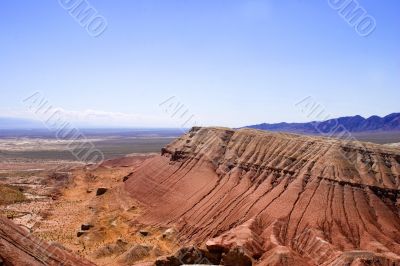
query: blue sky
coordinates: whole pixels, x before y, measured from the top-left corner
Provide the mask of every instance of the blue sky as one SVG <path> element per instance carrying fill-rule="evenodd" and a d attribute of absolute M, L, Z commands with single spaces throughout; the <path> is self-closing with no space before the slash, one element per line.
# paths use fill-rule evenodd
<path fill-rule="evenodd" d="M 38 90 L 55 106 L 65 111 L 74 122 L 86 125 L 119 126 L 173 127 L 182 125 L 182 119 L 160 104 L 173 97 L 173 101 L 183 104 L 187 117 L 192 116 L 199 125 L 217 125 L 234 127 L 264 122 L 305 121 L 310 120 L 295 104 L 310 95 L 333 116 L 386 114 L 399 111 L 400 81 L 400 1 L 357 0 L 359 4 L 376 20 L 376 29 L 368 37 L 362 37 L 329 5 L 328 0 L 148 0 L 92 0 L 88 1 L 107 21 L 107 28 L 99 37 L 93 37 L 55 0 L 30 1 L 5 0 L 0 2 L 0 116 L 31 117 L 22 100 Z"/>

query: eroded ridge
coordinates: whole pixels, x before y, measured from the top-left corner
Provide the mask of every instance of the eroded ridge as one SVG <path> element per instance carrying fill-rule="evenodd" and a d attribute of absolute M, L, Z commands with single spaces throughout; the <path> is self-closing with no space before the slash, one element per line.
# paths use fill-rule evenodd
<path fill-rule="evenodd" d="M 400 149 L 367 143 L 348 142 L 325 138 L 282 133 L 274 133 L 248 129 L 233 130 L 225 128 L 193 128 L 190 132 L 165 147 L 160 155 L 148 161 L 131 175 L 124 188 L 137 200 L 147 207 L 143 222 L 165 226 L 176 226 L 184 244 L 203 244 L 211 240 L 222 246 L 229 244 L 229 249 L 236 245 L 246 250 L 253 262 L 268 265 L 288 265 L 294 260 L 305 265 L 340 265 L 344 263 L 381 263 L 378 265 L 399 265 L 400 259 Z M 244 239 L 238 240 L 244 227 L 248 226 L 257 220 L 256 232 L 259 237 L 256 241 L 251 233 Z M 257 243 L 257 253 L 245 249 L 249 240 Z"/>

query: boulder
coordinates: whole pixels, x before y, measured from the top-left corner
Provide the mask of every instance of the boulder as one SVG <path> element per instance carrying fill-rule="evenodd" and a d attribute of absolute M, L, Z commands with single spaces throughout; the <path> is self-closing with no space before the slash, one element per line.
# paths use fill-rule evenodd
<path fill-rule="evenodd" d="M 212 252 L 206 249 L 200 249 L 203 255 L 208 261 L 209 262 L 214 265 L 220 265 L 221 260 L 222 256 L 222 254 L 218 252 Z"/>
<path fill-rule="evenodd" d="M 100 196 L 104 194 L 109 190 L 106 188 L 100 187 L 102 188 L 98 188 L 96 192 L 96 196 Z"/>
<path fill-rule="evenodd" d="M 83 235 L 87 233 L 84 231 L 78 231 L 77 233 L 77 237 L 81 237 Z"/>
<path fill-rule="evenodd" d="M 175 237 L 176 233 L 176 230 L 172 228 L 168 228 L 170 229 L 165 230 L 162 235 L 163 240 L 164 239 L 171 240 Z"/>
<path fill-rule="evenodd" d="M 141 236 L 148 236 L 150 233 L 146 230 L 140 230 L 139 233 Z"/>
<path fill-rule="evenodd" d="M 190 246 L 188 247 L 184 247 L 179 250 L 175 255 L 176 258 L 183 264 L 211 264 L 209 263 L 204 263 L 208 261 L 201 250 L 194 246 Z"/>
<path fill-rule="evenodd" d="M 179 259 L 174 256 L 168 256 L 159 258 L 155 261 L 155 265 L 158 266 L 178 266 L 182 265 L 179 260 Z"/>
<path fill-rule="evenodd" d="M 131 177 L 133 173 L 131 173 L 123 177 L 123 182 L 125 182 Z"/>
<path fill-rule="evenodd" d="M 93 227 L 95 227 L 93 225 L 89 224 L 82 224 L 81 227 L 81 231 L 85 231 L 89 230 Z"/>

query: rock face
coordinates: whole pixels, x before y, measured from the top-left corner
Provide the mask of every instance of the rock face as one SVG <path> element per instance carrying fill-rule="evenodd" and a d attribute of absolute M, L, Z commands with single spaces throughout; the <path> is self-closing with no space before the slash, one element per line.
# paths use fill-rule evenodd
<path fill-rule="evenodd" d="M 0 264 L 9 265 L 95 265 L 90 262 L 78 257 L 67 251 L 58 247 L 58 246 L 49 244 L 34 237 L 21 228 L 5 218 L 0 217 Z"/>
<path fill-rule="evenodd" d="M 400 265 L 400 149 L 373 144 L 346 142 L 326 138 L 267 132 L 250 129 L 233 130 L 224 128 L 195 128 L 163 149 L 162 154 L 147 161 L 135 173 L 135 178 L 128 179 L 124 184 L 126 191 L 148 208 L 140 221 L 144 223 L 176 228 L 181 242 L 185 244 L 204 244 L 208 241 L 225 247 L 224 254 L 232 253 L 230 257 L 246 255 L 256 264 L 265 265 L 292 265 L 294 260 L 300 265 L 340 265 L 348 263 L 358 265 L 382 263 L 386 265 Z"/>

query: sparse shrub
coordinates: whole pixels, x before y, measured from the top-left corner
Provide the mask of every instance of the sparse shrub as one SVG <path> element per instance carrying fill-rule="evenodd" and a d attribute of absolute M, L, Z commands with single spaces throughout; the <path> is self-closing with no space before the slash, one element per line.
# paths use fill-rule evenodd
<path fill-rule="evenodd" d="M 17 188 L 10 186 L 0 185 L 0 204 L 11 204 L 24 201 L 26 200 L 26 198 L 22 192 Z"/>

